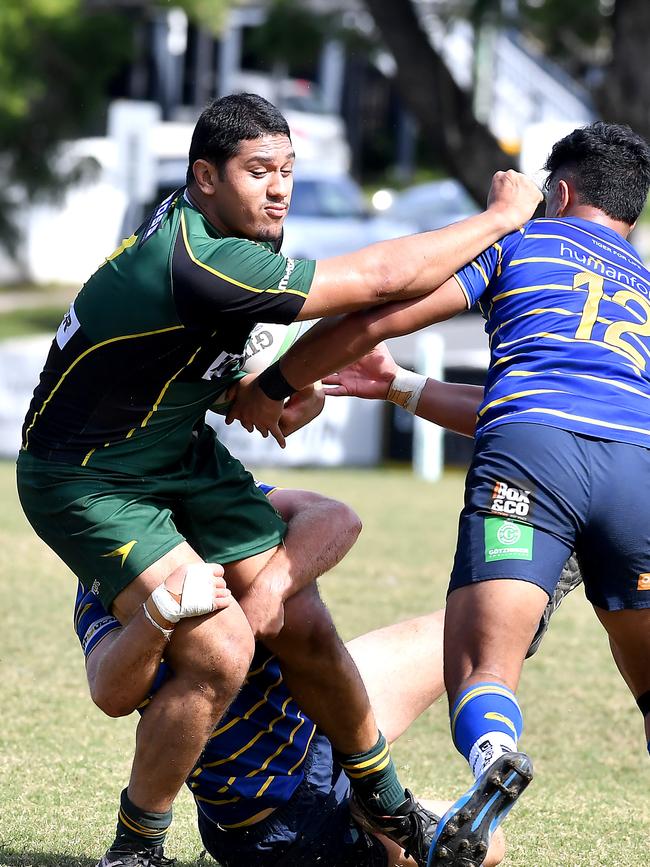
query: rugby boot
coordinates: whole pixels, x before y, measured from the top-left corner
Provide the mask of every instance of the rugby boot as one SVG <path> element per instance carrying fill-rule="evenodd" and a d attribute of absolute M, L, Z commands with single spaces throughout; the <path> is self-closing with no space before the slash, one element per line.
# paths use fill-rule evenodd
<path fill-rule="evenodd" d="M 564 567 L 553 595 L 546 606 L 534 637 L 526 654 L 526 658 L 530 658 L 537 651 L 548 628 L 551 617 L 566 596 L 582 583 L 582 576 L 575 552 L 569 558 Z"/>
<path fill-rule="evenodd" d="M 431 843 L 426 867 L 480 867 L 486 856 L 492 834 L 505 818 L 517 799 L 532 780 L 533 770 L 530 758 L 525 753 L 511 752 L 501 756 L 482 774 L 471 788 L 454 803 L 438 823 Z"/>
<path fill-rule="evenodd" d="M 404 850 L 406 855 L 412 857 L 420 867 L 426 867 L 427 857 L 439 818 L 421 805 L 407 788 L 405 791 L 406 799 L 392 815 L 380 815 L 374 812 L 352 792 L 350 799 L 351 813 L 358 823 L 368 832 L 382 834 L 400 845 Z"/>
<path fill-rule="evenodd" d="M 126 841 L 113 844 L 98 863 L 96 867 L 172 867 L 175 863 L 175 859 L 170 859 L 164 856 L 162 844 L 151 847 L 143 847 L 139 844 L 130 844 Z"/>

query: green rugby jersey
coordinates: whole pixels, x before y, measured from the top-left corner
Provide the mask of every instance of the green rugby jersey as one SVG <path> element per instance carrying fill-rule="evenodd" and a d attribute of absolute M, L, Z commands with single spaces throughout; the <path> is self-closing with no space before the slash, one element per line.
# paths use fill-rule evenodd
<path fill-rule="evenodd" d="M 191 441 L 192 430 L 219 393 L 240 376 L 250 332 L 257 321 L 291 323 L 298 315 L 312 282 L 316 263 L 309 260 L 292 260 L 281 255 L 271 243 L 222 236 L 180 190 L 168 197 L 145 223 L 110 255 L 82 288 L 57 331 L 23 426 L 23 449 L 41 458 L 134 473 L 163 470 L 181 459 Z"/>

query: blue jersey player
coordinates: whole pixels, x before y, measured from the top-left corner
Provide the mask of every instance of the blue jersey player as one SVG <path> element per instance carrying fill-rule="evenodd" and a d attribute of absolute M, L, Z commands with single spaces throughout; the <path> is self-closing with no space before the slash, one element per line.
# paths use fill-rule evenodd
<path fill-rule="evenodd" d="M 324 325 L 284 358 L 279 368 L 288 383 L 298 388 L 359 356 L 381 339 L 414 331 L 478 303 L 485 317 L 492 355 L 483 400 L 478 411 L 475 450 L 468 476 L 445 622 L 445 680 L 450 701 L 452 737 L 474 772 L 477 781 L 439 823 L 429 854 L 429 865 L 479 867 L 491 833 L 532 778 L 532 761 L 516 747 L 524 723 L 515 693 L 527 648 L 568 556 L 575 548 L 582 568 L 586 594 L 607 631 L 617 664 L 645 717 L 646 737 L 650 738 L 650 526 L 642 495 L 650 482 L 650 274 L 627 239 L 645 203 L 650 185 L 650 153 L 646 142 L 626 127 L 598 122 L 570 134 L 555 145 L 548 160 L 546 217 L 532 221 L 499 241 L 423 300 L 393 305 L 376 313 L 353 315 L 336 326 Z M 425 386 L 416 379 L 397 386 L 406 404 L 416 405 Z M 269 406 L 256 409 L 268 419 Z"/>
<path fill-rule="evenodd" d="M 368 832 L 351 814 L 348 778 L 333 757 L 331 744 L 293 699 L 283 679 L 278 660 L 259 642 L 252 664 L 239 696 L 216 726 L 187 782 L 197 807 L 198 829 L 205 847 L 223 867 L 268 867 L 275 865 L 299 867 L 413 867 L 418 863 L 391 841 Z M 351 642 L 348 647 L 362 674 L 374 708 L 392 741 L 442 693 L 442 611 L 373 632 Z M 110 715 L 128 714 L 137 706 L 145 715 L 149 698 L 174 677 L 171 667 L 161 659 L 166 646 L 158 631 L 133 622 L 125 627 L 106 611 L 98 597 L 79 584 L 75 609 L 75 628 L 86 657 L 88 679 L 95 702 Z M 342 504 L 308 492 L 275 489 L 259 484 L 288 522 L 287 548 L 294 570 L 313 569 L 314 560 L 327 569 L 350 547 L 359 530 L 358 518 Z M 503 838 L 497 839 L 485 863 L 491 867 L 503 858 Z M 151 867 L 173 864 L 155 845 L 148 855 Z M 447 805 L 428 805 L 441 813 Z M 133 855 L 126 848 L 123 858 Z M 228 604 L 222 589 L 222 604 Z"/>

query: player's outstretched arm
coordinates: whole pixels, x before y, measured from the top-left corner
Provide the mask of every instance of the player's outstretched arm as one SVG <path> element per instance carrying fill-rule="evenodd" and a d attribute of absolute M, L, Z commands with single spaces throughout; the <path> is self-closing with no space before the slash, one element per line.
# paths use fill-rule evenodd
<path fill-rule="evenodd" d="M 380 243 L 349 255 L 318 262 L 312 287 L 299 316 L 305 319 L 328 317 L 349 311 L 379 307 L 368 314 L 378 313 L 387 302 L 427 295 L 431 299 L 426 312 L 430 322 L 448 318 L 466 307 L 466 300 L 458 285 L 449 279 L 453 273 L 501 237 L 519 226 L 529 218 L 541 199 L 540 191 L 524 176 L 510 170 L 495 175 L 486 212 L 441 230 Z M 291 347 L 285 355 L 250 384 L 240 389 L 226 419 L 228 424 L 237 419 L 249 431 L 256 429 L 266 437 L 270 432 L 283 448 L 286 442 L 278 424 L 284 398 L 359 358 L 388 334 L 375 336 L 366 328 L 373 320 L 347 320 L 316 326 Z M 424 316 L 414 316 L 415 323 Z"/>
<path fill-rule="evenodd" d="M 542 199 L 540 191 L 532 181 L 522 174 L 510 170 L 494 174 L 486 210 L 482 213 L 439 230 L 380 242 L 353 253 L 318 262 L 310 291 L 298 318 L 311 319 L 343 313 L 397 299 L 406 299 L 424 294 L 439 286 L 464 265 L 504 235 L 518 228 L 530 218 Z"/>
<path fill-rule="evenodd" d="M 483 396 L 483 388 L 479 386 L 442 382 L 404 369 L 397 365 L 385 344 L 381 343 L 358 361 L 324 380 L 326 394 L 337 396 L 352 396 L 367 399 L 388 400 L 401 406 L 419 417 L 466 436 L 474 436 L 477 410 Z"/>
<path fill-rule="evenodd" d="M 249 432 L 256 428 L 265 436 L 270 432 L 283 447 L 285 442 L 276 419 L 282 409 L 282 400 L 272 399 L 290 394 L 291 388 L 300 389 L 345 367 L 364 355 L 381 340 L 415 331 L 430 324 L 444 320 L 467 308 L 467 299 L 457 282 L 452 276 L 443 286 L 422 297 L 387 304 L 339 317 L 323 319 L 295 343 L 284 356 L 256 378 L 240 383 L 235 401 L 225 421 L 230 424 L 236 417 Z M 272 390 L 277 387 L 282 388 L 282 382 L 289 388 L 276 395 Z"/>
<path fill-rule="evenodd" d="M 361 521 L 354 511 L 343 503 L 313 492 L 277 489 L 269 494 L 269 499 L 289 526 L 283 543 L 264 566 L 244 595 L 238 601 L 247 617 L 256 638 L 272 638 L 278 635 L 284 624 L 284 602 L 335 566 L 353 546 L 361 530 Z"/>

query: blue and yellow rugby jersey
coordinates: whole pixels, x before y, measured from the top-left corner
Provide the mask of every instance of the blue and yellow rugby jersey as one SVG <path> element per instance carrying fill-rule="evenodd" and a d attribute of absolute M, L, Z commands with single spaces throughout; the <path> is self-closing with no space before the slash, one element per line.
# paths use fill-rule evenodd
<path fill-rule="evenodd" d="M 470 305 L 477 301 L 484 316 L 492 354 L 484 398 L 478 412 L 477 435 L 493 425 L 510 421 L 541 423 L 605 439 L 650 446 L 650 274 L 631 245 L 612 229 L 572 216 L 559 219 L 544 218 L 531 221 L 523 229 L 504 238 L 455 275 Z"/>
<path fill-rule="evenodd" d="M 256 322 L 294 322 L 310 290 L 316 262 L 283 257 L 273 243 L 223 236 L 180 190 L 165 200 L 135 234 L 123 241 L 83 286 L 56 333 L 23 426 L 22 449 L 42 459 L 139 475 L 165 469 L 182 459 L 192 441 L 192 432 L 216 397 L 239 377 L 251 346 L 248 339 Z"/>
<path fill-rule="evenodd" d="M 263 645 L 258 644 L 249 673 L 238 696 L 214 731 L 187 782 L 199 808 L 208 818 L 226 828 L 244 827 L 254 823 L 289 800 L 303 779 L 303 765 L 316 728 L 313 722 L 302 713 L 284 685 L 277 660 Z M 79 583 L 75 608 L 75 630 L 87 657 L 110 632 L 121 628 L 120 622 L 107 613 L 98 598 Z M 172 672 L 163 660 L 151 690 L 152 696 Z"/>

